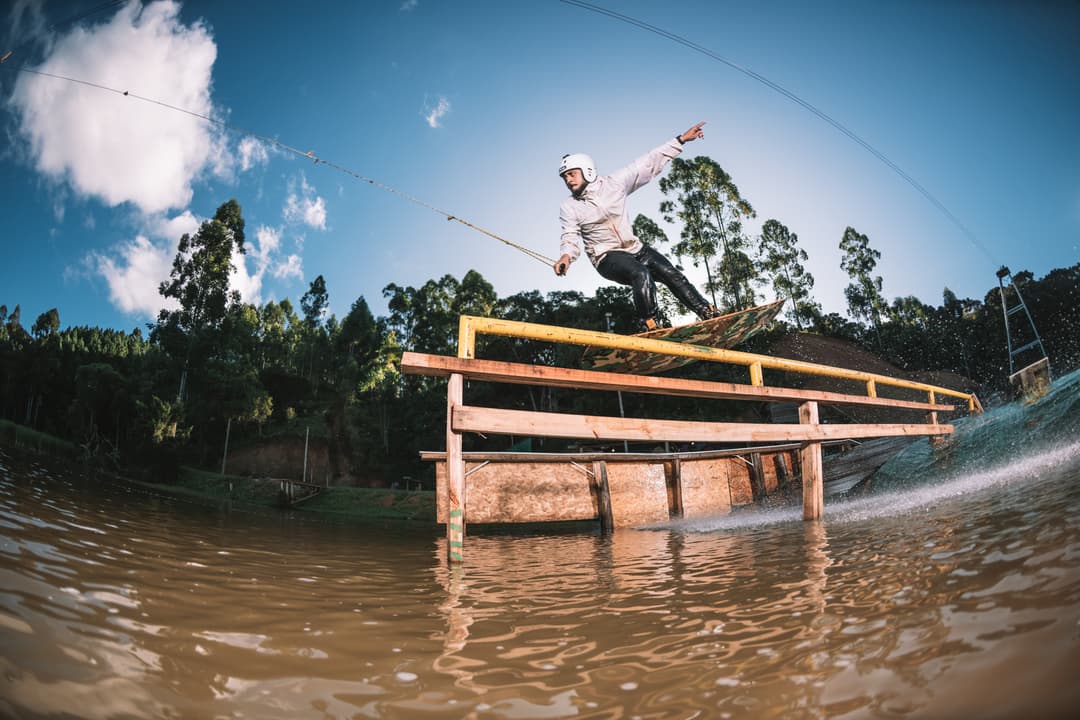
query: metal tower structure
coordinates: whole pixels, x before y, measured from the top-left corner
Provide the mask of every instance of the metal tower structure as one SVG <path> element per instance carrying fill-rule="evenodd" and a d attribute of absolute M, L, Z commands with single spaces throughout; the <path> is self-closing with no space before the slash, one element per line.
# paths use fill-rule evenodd
<path fill-rule="evenodd" d="M 1003 265 L 996 273 L 998 280 L 1004 319 L 1009 361 L 1010 377 L 1016 373 L 1015 361 L 1018 356 L 1026 354 L 1034 355 L 1033 351 L 1037 351 L 1042 355 L 1021 366 L 1022 369 L 1039 362 L 1048 361 L 1048 356 L 1031 315 L 1023 298 L 1019 288 L 1016 284 L 1008 267 Z M 1019 322 L 1015 328 L 1010 324 L 1010 318 L 1022 312 L 1026 320 L 1029 331 Z M 1016 302 L 1010 305 L 1006 285 L 1010 286 Z M 1014 345 L 1014 332 L 1018 339 Z"/>

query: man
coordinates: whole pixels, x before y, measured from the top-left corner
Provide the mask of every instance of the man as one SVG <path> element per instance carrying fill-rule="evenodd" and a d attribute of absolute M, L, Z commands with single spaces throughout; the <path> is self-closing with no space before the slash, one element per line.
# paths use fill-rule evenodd
<path fill-rule="evenodd" d="M 555 275 L 564 276 L 571 263 L 579 257 L 582 243 L 589 259 L 603 278 L 631 287 L 640 330 L 645 331 L 657 328 L 656 279 L 664 283 L 687 308 L 703 320 L 720 314 L 661 253 L 641 242 L 633 233 L 626 210 L 626 197 L 659 175 L 668 161 L 680 154 L 684 143 L 703 138 L 703 121 L 611 175 L 598 177 L 593 160 L 587 155 L 579 153 L 564 156 L 558 172 L 572 195 L 560 207 L 561 239 L 561 256 L 554 266 Z"/>

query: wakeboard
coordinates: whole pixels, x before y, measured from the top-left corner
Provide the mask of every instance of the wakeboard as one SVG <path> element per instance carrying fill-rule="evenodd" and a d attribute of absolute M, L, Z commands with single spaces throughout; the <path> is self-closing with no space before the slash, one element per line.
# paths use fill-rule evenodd
<path fill-rule="evenodd" d="M 778 314 L 786 299 L 781 300 L 709 319 L 669 328 L 661 328 L 633 335 L 640 338 L 657 339 L 716 348 L 731 348 L 744 342 L 772 322 Z M 694 362 L 696 359 L 633 350 L 587 347 L 583 353 L 582 364 L 585 369 L 646 374 L 660 373 Z"/>

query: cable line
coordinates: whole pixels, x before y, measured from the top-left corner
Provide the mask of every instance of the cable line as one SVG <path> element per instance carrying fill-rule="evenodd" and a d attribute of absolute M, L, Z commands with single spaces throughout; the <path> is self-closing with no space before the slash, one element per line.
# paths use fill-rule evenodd
<path fill-rule="evenodd" d="M 507 245 L 548 266 L 554 265 L 556 261 L 536 251 L 506 239 L 469 221 L 434 206 L 414 196 L 328 160 L 321 158 L 312 150 L 305 151 L 270 137 L 236 126 L 213 117 L 126 90 L 122 90 L 90 81 L 55 74 L 19 66 L 16 71 L 38 75 L 82 85 L 153 104 L 203 120 L 235 133 L 255 138 L 280 149 L 312 160 L 317 165 L 321 164 L 388 192 L 443 216 L 449 221 L 454 221 Z"/>
<path fill-rule="evenodd" d="M 599 14 L 634 26 L 673 41 L 730 67 L 759 82 L 786 97 L 826 122 L 871 153 L 921 194 L 950 220 L 993 265 L 1000 265 L 975 235 L 936 197 L 895 163 L 854 132 L 824 112 L 785 88 L 760 74 L 681 36 L 645 22 L 582 0 L 560 0 L 560 2 Z"/>

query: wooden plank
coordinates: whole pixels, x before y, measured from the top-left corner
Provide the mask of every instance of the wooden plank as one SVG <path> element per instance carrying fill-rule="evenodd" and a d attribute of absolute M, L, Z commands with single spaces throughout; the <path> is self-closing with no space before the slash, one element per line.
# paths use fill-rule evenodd
<path fill-rule="evenodd" d="M 584 463 L 590 463 L 597 460 L 612 462 L 671 460 L 673 459 L 692 460 L 741 455 L 753 452 L 777 452 L 802 449 L 802 442 L 768 444 L 732 449 L 722 449 L 691 451 L 614 453 L 610 452 L 567 452 L 559 453 L 503 451 L 466 451 L 462 453 L 466 462 L 517 462 L 521 463 L 562 461 Z M 445 451 L 419 451 L 420 459 L 427 461 L 444 461 L 446 456 Z M 825 446 L 847 444 L 847 439 L 824 442 Z"/>
<path fill-rule="evenodd" d="M 510 410 L 461 405 L 454 408 L 451 420 L 454 433 L 471 432 L 540 437 L 587 438 L 611 440 L 691 442 L 766 442 L 803 441 L 910 435 L 941 435 L 953 433 L 951 425 L 895 424 L 877 424 L 784 425 L 757 423 L 718 423 L 595 416 Z"/>
<path fill-rule="evenodd" d="M 877 406 L 926 411 L 953 411 L 955 406 L 819 391 L 671 378 L 552 367 L 489 360 L 469 359 L 409 352 L 404 352 L 401 363 L 401 371 L 411 374 L 442 376 L 458 373 L 472 380 L 593 390 L 603 390 L 731 400 L 754 400 L 772 402 L 795 401 L 816 401 L 824 404 Z"/>

